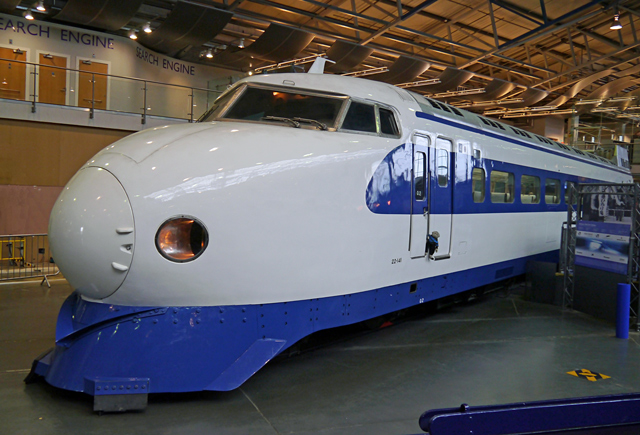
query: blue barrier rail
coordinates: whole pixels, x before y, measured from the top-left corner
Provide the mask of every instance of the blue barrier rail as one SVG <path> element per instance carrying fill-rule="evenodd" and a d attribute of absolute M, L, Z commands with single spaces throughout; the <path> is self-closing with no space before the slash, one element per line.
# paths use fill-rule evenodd
<path fill-rule="evenodd" d="M 421 429 L 431 435 L 460 435 L 464 434 L 483 435 L 496 435 L 566 433 L 585 435 L 592 434 L 640 434 L 640 393 L 591 397 L 473 407 L 466 405 L 456 408 L 432 410 L 423 413 L 419 421 Z M 602 432 L 610 427 L 613 432 Z"/>

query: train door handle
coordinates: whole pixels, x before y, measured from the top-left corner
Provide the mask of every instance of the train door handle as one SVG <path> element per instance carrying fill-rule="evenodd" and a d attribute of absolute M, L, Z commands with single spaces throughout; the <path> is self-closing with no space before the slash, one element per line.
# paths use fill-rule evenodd
<path fill-rule="evenodd" d="M 423 210 L 423 216 L 427 217 L 428 212 L 428 208 L 426 207 L 424 207 Z"/>

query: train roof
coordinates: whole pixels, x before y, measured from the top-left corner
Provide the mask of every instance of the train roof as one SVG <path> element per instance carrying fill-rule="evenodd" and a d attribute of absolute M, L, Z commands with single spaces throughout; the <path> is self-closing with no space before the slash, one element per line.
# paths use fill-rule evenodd
<path fill-rule="evenodd" d="M 558 142 L 550 139 L 486 117 L 456 107 L 386 83 L 366 79 L 329 74 L 277 73 L 273 74 L 262 74 L 244 78 L 239 83 L 260 83 L 276 85 L 295 86 L 301 88 L 341 94 L 361 99 L 369 99 L 388 104 L 400 108 L 409 103 L 413 104 L 417 103 L 422 111 L 434 116 L 469 125 L 481 130 L 535 144 L 536 146 L 553 150 L 560 153 L 581 157 L 586 160 L 618 168 L 617 164 L 603 157 Z"/>
<path fill-rule="evenodd" d="M 295 86 L 301 88 L 341 94 L 361 99 L 369 99 L 386 103 L 391 105 L 398 106 L 403 102 L 411 102 L 415 103 L 407 91 L 389 84 L 382 82 L 332 74 L 275 73 L 277 74 L 266 74 L 256 75 L 242 79 L 239 83 L 265 83 L 282 86 Z"/>
<path fill-rule="evenodd" d="M 574 156 L 580 156 L 586 159 L 618 168 L 619 166 L 613 162 L 603 157 L 558 142 L 537 134 L 523 130 L 518 128 L 456 107 L 412 92 L 409 92 L 419 104 L 422 110 L 427 113 L 459 122 L 470 124 L 485 131 L 493 132 L 503 136 L 508 136 L 522 141 L 533 142 L 538 146 Z"/>

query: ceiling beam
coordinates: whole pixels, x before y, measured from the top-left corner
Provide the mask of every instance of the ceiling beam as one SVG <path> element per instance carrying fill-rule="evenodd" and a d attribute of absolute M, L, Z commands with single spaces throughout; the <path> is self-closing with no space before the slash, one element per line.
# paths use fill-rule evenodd
<path fill-rule="evenodd" d="M 513 5 L 505 1 L 499 0 L 491 0 L 492 3 L 505 9 L 519 16 L 532 22 L 538 26 L 544 25 L 546 22 L 541 20 L 536 17 L 535 19 L 532 13 L 524 11 L 523 9 L 515 5 Z"/>
<path fill-rule="evenodd" d="M 338 20 L 331 17 L 317 17 L 312 13 L 292 6 L 280 4 L 270 0 L 251 0 L 251 2 L 273 7 L 290 12 L 309 17 L 347 29 L 375 33 L 375 30 L 361 25 L 357 27 L 350 23 Z M 453 53 L 447 50 L 417 42 L 391 34 L 384 34 L 385 38 L 414 46 L 423 50 L 428 50 L 449 57 L 453 55 L 464 61 L 471 60 L 470 56 L 457 52 Z M 397 25 L 397 28 L 423 37 L 431 40 L 435 40 L 458 47 L 483 53 L 482 49 L 453 41 L 434 35 L 403 27 Z M 325 4 L 315 0 L 303 0 L 308 3 L 327 6 L 326 7 L 346 15 L 377 23 L 389 24 L 388 22 L 334 6 Z M 538 81 L 539 77 L 522 71 L 513 71 L 511 67 L 488 62 L 479 62 L 487 65 L 491 65 L 506 71 L 511 71 Z M 454 64 L 435 58 L 426 58 L 429 62 L 446 66 L 455 66 Z M 331 36 L 357 43 L 360 41 L 332 32 Z M 390 47 L 378 46 L 383 49 L 400 55 L 400 51 Z M 522 61 L 505 56 L 501 58 L 517 64 L 522 64 Z M 302 29 L 318 33 L 319 29 L 303 26 Z M 380 0 L 380 2 L 390 3 L 395 9 L 396 3 L 385 0 Z M 464 26 L 465 29 L 470 28 L 477 32 L 484 32 L 470 26 Z M 403 50 L 402 54 L 415 56 L 415 54 Z M 427 14 L 422 9 L 416 14 Z M 295 23 L 288 22 L 288 26 L 295 26 Z M 248 10 L 244 13 L 253 13 Z M 557 71 L 551 71 L 554 75 Z M 492 33 L 486 32 L 489 36 Z"/>
<path fill-rule="evenodd" d="M 428 5 L 433 4 L 436 0 L 425 0 L 417 7 L 411 8 L 395 0 L 380 0 L 376 3 L 388 6 L 392 12 L 386 11 L 388 15 L 397 14 L 400 9 L 403 13 L 390 22 L 351 10 L 340 7 L 347 0 L 340 0 L 328 4 L 315 0 L 303 0 L 323 8 L 320 15 L 271 0 L 245 0 L 245 5 L 250 2 L 272 7 L 308 17 L 307 23 L 316 20 L 325 24 L 355 32 L 366 32 L 371 34 L 365 39 L 349 36 L 337 30 L 326 29 L 321 31 L 315 27 L 301 26 L 299 22 L 289 21 L 284 24 L 294 27 L 301 27 L 317 34 L 354 42 L 364 41 L 380 52 L 396 55 L 402 54 L 416 57 L 416 51 L 399 49 L 388 44 L 372 43 L 376 38 L 382 36 L 388 40 L 412 46 L 425 52 L 421 57 L 437 66 L 451 66 L 455 64 L 444 60 L 452 57 L 464 61 L 464 68 L 476 63 L 512 72 L 534 80 L 535 86 L 556 81 L 575 71 L 595 64 L 604 59 L 611 59 L 619 50 L 599 56 L 589 47 L 572 41 L 576 48 L 584 47 L 592 56 L 591 61 L 580 65 L 570 64 L 570 60 L 554 50 L 545 49 L 537 45 L 536 49 L 556 59 L 562 64 L 569 66 L 567 70 L 559 72 L 546 66 L 540 66 L 522 59 L 520 55 L 504 54 L 508 49 L 518 47 L 529 40 L 537 40 L 549 35 L 558 30 L 569 27 L 594 16 L 596 12 L 581 14 L 589 8 L 606 0 L 592 0 L 587 4 L 553 20 L 546 18 L 546 23 L 512 40 L 498 35 L 500 46 L 485 55 L 485 47 L 474 46 L 460 42 L 461 38 L 446 38 L 402 26 L 402 22 L 413 16 L 424 16 L 436 20 L 436 27 L 446 26 L 452 24 L 461 31 L 459 35 L 465 35 L 486 44 L 480 37 L 485 36 L 493 37 L 493 33 L 460 23 L 447 23 L 447 19 L 430 13 L 424 10 Z M 405 38 L 397 35 L 404 31 L 437 44 L 428 44 L 418 42 L 413 38 Z M 330 16 L 332 12 L 338 12 L 352 18 L 348 21 Z M 494 4 L 500 4 L 511 9 L 518 8 L 503 0 L 494 0 Z M 540 76 L 531 72 L 535 70 L 547 74 L 546 80 L 541 80 Z M 494 56 L 503 61 L 499 64 L 489 61 L 489 56 Z M 532 70 L 526 71 L 514 69 L 514 64 Z M 538 20 L 544 23 L 546 16 L 545 10 Z M 461 49 L 453 51 L 448 49 L 444 45 Z M 247 10 L 241 11 L 254 17 L 255 14 Z M 470 57 L 470 52 L 478 53 L 477 58 Z M 537 17 L 536 13 L 530 13 L 534 22 Z M 352 23 L 354 19 L 359 19 L 359 26 Z M 564 19 L 571 20 L 563 24 Z M 272 19 L 263 15 L 266 20 Z"/>
<path fill-rule="evenodd" d="M 555 54 L 548 51 L 544 50 L 539 47 L 535 45 L 531 45 L 532 48 L 544 55 L 546 55 L 570 67 L 574 67 L 576 65 L 573 63 L 569 62 L 561 57 L 556 55 Z"/>
<path fill-rule="evenodd" d="M 232 11 L 233 11 L 243 4 L 242 3 L 246 1 L 247 0 L 236 0 L 229 6 L 227 10 Z"/>
<path fill-rule="evenodd" d="M 409 12 L 397 18 L 374 33 L 367 38 L 360 41 L 360 45 L 366 45 L 374 39 L 385 33 L 402 22 L 410 18 L 415 15 L 423 9 L 436 2 L 438 0 L 425 0 L 420 4 L 415 7 Z M 402 8 L 403 7 L 399 6 L 399 13 L 402 13 Z"/>
<path fill-rule="evenodd" d="M 606 54 L 581 64 L 562 72 L 556 76 L 547 79 L 537 83 L 532 87 L 537 87 L 541 85 L 551 81 L 559 76 L 566 75 L 580 70 L 584 68 L 587 68 L 596 63 L 605 59 L 615 56 L 624 52 L 635 48 L 640 47 L 640 42 L 635 42 L 635 43 L 622 47 L 608 54 Z M 617 65 L 621 65 L 627 63 L 632 60 L 636 60 L 635 56 L 634 59 L 630 59 L 621 62 Z"/>
<path fill-rule="evenodd" d="M 610 46 L 617 48 L 621 47 L 620 46 L 619 42 L 617 42 L 588 30 L 580 28 L 581 27 L 576 27 L 576 30 L 581 33 L 593 39 L 601 42 Z"/>
<path fill-rule="evenodd" d="M 466 68 L 488 57 L 504 51 L 515 46 L 522 45 L 560 29 L 574 25 L 578 22 L 601 13 L 600 9 L 575 18 L 567 22 L 561 23 L 566 19 L 571 18 L 607 0 L 593 0 L 588 3 L 577 8 L 532 30 L 526 32 L 514 39 L 493 50 L 482 55 L 461 66 L 460 68 Z"/>

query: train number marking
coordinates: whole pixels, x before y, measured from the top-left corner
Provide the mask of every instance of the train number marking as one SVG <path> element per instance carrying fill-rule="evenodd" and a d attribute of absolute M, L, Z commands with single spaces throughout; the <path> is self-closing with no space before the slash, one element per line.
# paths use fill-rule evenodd
<path fill-rule="evenodd" d="M 402 262 L 402 258 L 395 258 L 391 260 L 391 264 L 393 265 L 394 264 L 400 263 Z"/>

